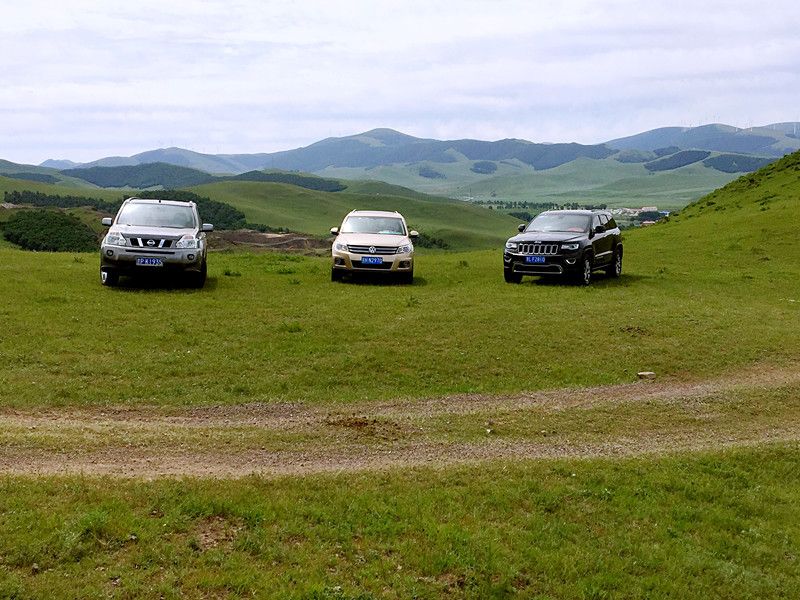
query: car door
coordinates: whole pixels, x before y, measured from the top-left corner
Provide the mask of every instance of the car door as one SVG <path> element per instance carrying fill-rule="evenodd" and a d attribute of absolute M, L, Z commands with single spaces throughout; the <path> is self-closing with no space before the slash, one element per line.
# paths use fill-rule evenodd
<path fill-rule="evenodd" d="M 608 219 L 607 215 L 601 214 L 594 214 L 592 222 L 592 228 L 596 233 L 592 241 L 595 254 L 595 264 L 608 264 L 612 259 L 613 247 L 612 249 L 613 239 L 613 235 L 605 229 L 608 224 Z M 604 231 L 597 233 L 597 226 L 602 226 Z"/>

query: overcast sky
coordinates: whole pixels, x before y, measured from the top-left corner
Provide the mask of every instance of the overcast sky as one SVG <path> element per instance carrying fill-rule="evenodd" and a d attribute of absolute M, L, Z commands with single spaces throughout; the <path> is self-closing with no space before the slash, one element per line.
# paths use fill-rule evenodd
<path fill-rule="evenodd" d="M 110 155 L 129 155 L 158 147 L 179 146 L 206 153 L 270 152 L 304 146 L 326 137 L 348 135 L 379 127 L 390 127 L 418 137 L 600 142 L 658 127 L 721 122 L 741 127 L 800 120 L 800 4 L 797 0 L 753 1 L 598 1 L 344 0 L 205 0 L 95 0 L 3 0 L 0 33 L 0 158 L 30 164 L 57 157 L 83 162 Z"/>

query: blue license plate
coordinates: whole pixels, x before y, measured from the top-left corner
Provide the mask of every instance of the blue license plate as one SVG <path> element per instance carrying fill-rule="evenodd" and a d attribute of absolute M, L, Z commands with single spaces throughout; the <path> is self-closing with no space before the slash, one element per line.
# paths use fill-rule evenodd
<path fill-rule="evenodd" d="M 163 266 L 163 262 L 161 258 L 145 257 L 140 257 L 136 259 L 136 266 L 148 266 L 159 267 Z"/>
<path fill-rule="evenodd" d="M 525 262 L 529 264 L 542 264 L 546 262 L 546 258 L 543 256 L 526 256 L 525 258 Z"/>
<path fill-rule="evenodd" d="M 383 263 L 383 261 L 382 257 L 372 257 L 366 256 L 361 259 L 362 264 L 374 265 L 378 265 Z"/>

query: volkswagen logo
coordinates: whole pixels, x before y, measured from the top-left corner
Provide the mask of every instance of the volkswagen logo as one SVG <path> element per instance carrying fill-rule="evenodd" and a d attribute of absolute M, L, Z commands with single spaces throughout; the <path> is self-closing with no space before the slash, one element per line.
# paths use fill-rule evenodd
<path fill-rule="evenodd" d="M 152 239 L 151 239 L 146 242 L 148 246 L 152 246 L 151 247 L 155 245 L 155 241 Z"/>
<path fill-rule="evenodd" d="M 370 254 L 375 254 L 376 250 L 377 249 L 373 246 L 372 245 L 369 249 Z"/>

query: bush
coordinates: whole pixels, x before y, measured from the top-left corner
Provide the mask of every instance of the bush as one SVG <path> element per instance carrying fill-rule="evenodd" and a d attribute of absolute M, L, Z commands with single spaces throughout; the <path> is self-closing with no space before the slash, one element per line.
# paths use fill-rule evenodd
<path fill-rule="evenodd" d="M 418 238 L 414 241 L 414 245 L 419 247 L 430 248 L 449 249 L 450 245 L 445 240 L 431 236 L 421 232 L 419 232 Z"/>
<path fill-rule="evenodd" d="M 422 177 L 433 179 L 446 179 L 445 175 L 439 172 L 428 166 L 419 166 L 418 174 Z"/>
<path fill-rule="evenodd" d="M 4 192 L 4 202 L 19 205 L 27 205 L 41 207 L 74 208 L 83 207 L 91 207 L 99 211 L 115 213 L 119 208 L 121 201 L 112 202 L 81 196 L 72 196 L 50 195 L 39 192 L 25 190 L 21 191 Z"/>
<path fill-rule="evenodd" d="M 480 174 L 492 174 L 496 172 L 498 167 L 496 163 L 491 161 L 476 161 L 472 166 L 470 170 L 475 173 Z"/>
<path fill-rule="evenodd" d="M 95 233 L 85 224 L 75 217 L 59 211 L 38 209 L 20 211 L 12 216 L 4 226 L 4 237 L 9 241 L 27 250 L 63 252 L 88 252 L 97 250 L 99 246 Z"/>

